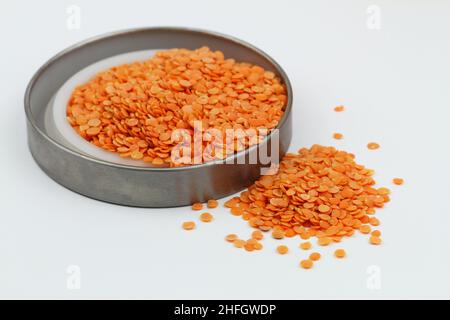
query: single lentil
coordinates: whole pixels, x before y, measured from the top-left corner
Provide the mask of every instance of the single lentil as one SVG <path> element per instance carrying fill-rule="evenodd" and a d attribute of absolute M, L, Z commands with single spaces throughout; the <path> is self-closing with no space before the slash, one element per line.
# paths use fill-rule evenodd
<path fill-rule="evenodd" d="M 372 236 L 369 238 L 369 242 L 374 245 L 378 245 L 381 244 L 381 238 L 377 236 Z"/>
<path fill-rule="evenodd" d="M 381 235 L 381 231 L 379 230 L 375 230 L 370 234 L 375 237 L 380 237 Z"/>
<path fill-rule="evenodd" d="M 367 148 L 371 150 L 375 150 L 379 148 L 381 146 L 377 143 L 375 142 L 371 142 L 367 144 Z"/>
<path fill-rule="evenodd" d="M 321 254 L 317 252 L 314 252 L 310 254 L 309 259 L 313 261 L 317 261 L 321 258 Z"/>
<path fill-rule="evenodd" d="M 313 261 L 309 259 L 305 259 L 307 260 L 303 260 L 300 262 L 300 266 L 305 269 L 308 269 L 312 268 L 313 264 Z"/>
<path fill-rule="evenodd" d="M 217 200 L 211 199 L 207 201 L 207 207 L 213 209 L 211 208 L 215 208 L 219 205 L 218 204 Z"/>
<path fill-rule="evenodd" d="M 304 242 L 300 244 L 300 248 L 304 250 L 308 250 L 311 249 L 312 245 L 311 242 L 307 241 L 309 242 Z"/>
<path fill-rule="evenodd" d="M 277 247 L 277 252 L 280 254 L 285 254 L 289 251 L 288 247 L 284 245 L 281 245 Z"/>
<path fill-rule="evenodd" d="M 225 240 L 229 242 L 234 242 L 237 238 L 238 240 L 238 238 L 236 234 L 230 234 L 226 236 L 225 239 Z"/>
<path fill-rule="evenodd" d="M 188 230 L 193 230 L 195 227 L 195 222 L 191 221 L 186 221 L 188 222 L 184 222 L 182 225 L 183 229 Z"/>
<path fill-rule="evenodd" d="M 209 213 L 207 212 L 200 214 L 200 220 L 203 222 L 211 222 L 213 220 L 213 216 Z"/>
<path fill-rule="evenodd" d="M 192 207 L 192 210 L 198 211 L 203 209 L 203 204 L 201 203 L 193 203 L 191 209 Z"/>
<path fill-rule="evenodd" d="M 334 255 L 338 258 L 342 258 L 346 256 L 346 253 L 344 249 L 337 249 L 336 251 L 335 249 Z"/>
<path fill-rule="evenodd" d="M 339 133 L 334 133 L 333 136 L 333 138 L 337 140 L 341 140 L 343 138 L 343 134 Z"/>

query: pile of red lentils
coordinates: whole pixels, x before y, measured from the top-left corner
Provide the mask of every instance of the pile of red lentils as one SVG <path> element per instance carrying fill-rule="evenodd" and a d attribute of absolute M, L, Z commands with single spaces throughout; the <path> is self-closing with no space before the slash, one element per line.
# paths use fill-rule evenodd
<path fill-rule="evenodd" d="M 271 130 L 276 127 L 283 114 L 287 99 L 285 88 L 275 74 L 258 66 L 225 58 L 222 52 L 204 47 L 196 50 L 174 49 L 159 52 L 153 57 L 145 61 L 117 66 L 100 73 L 88 82 L 77 87 L 73 92 L 67 107 L 67 118 L 72 127 L 86 140 L 103 149 L 117 153 L 122 157 L 145 161 L 156 166 L 173 166 L 180 165 L 171 160 L 171 151 L 179 141 L 173 138 L 172 133 L 177 129 L 183 129 L 193 137 L 195 121 L 200 122 L 203 130 L 213 128 L 223 132 L 228 129 L 264 129 Z M 238 144 L 231 143 L 231 152 L 239 151 L 260 141 L 251 139 Z M 209 160 L 222 159 L 231 154 L 230 150 L 215 153 Z M 203 149 L 207 150 L 210 141 L 203 141 Z M 191 158 L 193 154 L 181 155 Z"/>
<path fill-rule="evenodd" d="M 377 228 L 381 222 L 375 217 L 376 209 L 381 208 L 389 201 L 390 189 L 383 187 L 375 188 L 374 171 L 356 163 L 353 154 L 330 147 L 314 145 L 310 148 L 302 148 L 296 153 L 289 153 L 282 159 L 276 174 L 263 176 L 237 197 L 233 197 L 224 204 L 233 215 L 242 217 L 255 230 L 247 240 L 241 239 L 235 234 L 228 234 L 224 239 L 238 248 L 243 248 L 249 252 L 262 249 L 263 232 L 270 233 L 272 238 L 277 239 L 300 237 L 299 248 L 306 251 L 312 249 L 313 245 L 310 240 L 314 238 L 318 246 L 327 246 L 333 243 L 340 243 L 343 238 L 350 237 L 356 232 L 369 236 L 368 242 L 373 245 L 381 245 L 381 231 Z M 323 256 L 315 250 L 307 258 L 300 261 L 300 268 L 309 269 Z M 334 252 L 334 256 L 339 259 L 346 257 L 347 253 L 343 248 L 337 248 Z M 289 248 L 282 244 L 276 247 L 276 252 L 282 255 L 289 253 Z M 375 142 L 371 142 L 366 145 L 369 150 L 376 150 L 381 146 Z M 403 185 L 404 179 L 396 177 L 391 181 L 396 185 Z M 202 203 L 195 203 L 192 208 L 199 211 L 203 208 Z M 344 110 L 344 106 L 337 106 L 334 111 L 339 112 Z M 335 133 L 334 138 L 341 139 L 343 135 Z M 194 221 L 189 223 L 195 226 Z"/>

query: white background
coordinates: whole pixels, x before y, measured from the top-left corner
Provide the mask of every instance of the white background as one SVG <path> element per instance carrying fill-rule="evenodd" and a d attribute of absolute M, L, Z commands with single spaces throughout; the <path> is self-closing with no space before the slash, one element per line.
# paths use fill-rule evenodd
<path fill-rule="evenodd" d="M 0 6 L 0 91 L 1 180 L 0 184 L 0 297 L 5 298 L 275 298 L 450 298 L 450 156 L 448 140 L 450 136 L 450 41 L 450 1 L 297 1 L 132 1 L 49 1 L 3 1 Z M 247 238 L 251 231 L 245 222 L 221 208 L 213 210 L 216 220 L 210 224 L 198 223 L 197 231 L 185 232 L 179 227 L 184 220 L 197 219 L 198 214 L 187 208 L 165 209 L 137 209 L 112 205 L 92 200 L 71 192 L 52 181 L 34 163 L 27 149 L 22 97 L 29 78 L 46 60 L 64 48 L 88 37 L 123 28 L 163 25 L 198 27 L 226 33 L 250 42 L 273 56 L 288 73 L 294 88 L 294 134 L 291 150 L 317 143 L 336 146 L 356 154 L 358 162 L 376 170 L 378 185 L 392 187 L 392 201 L 376 214 L 382 220 L 383 246 L 369 246 L 366 238 L 359 235 L 321 251 L 324 258 L 309 271 L 298 268 L 298 263 L 307 253 L 297 248 L 300 239 L 289 239 L 290 253 L 282 257 L 275 253 L 276 240 L 264 239 L 264 251 L 251 253 L 236 249 L 222 239 L 227 233 L 235 233 Z M 66 8 L 72 3 L 81 7 L 81 29 L 68 30 Z M 69 290 L 66 285 L 69 265 L 78 265 L 81 271 L 81 289 Z M 381 12 L 381 30 L 367 28 L 368 5 L 377 5 Z M 380 271 L 381 289 L 375 290 L 367 285 L 371 265 Z M 344 261 L 332 258 L 332 251 L 338 247 L 344 247 L 349 255 Z M 381 143 L 381 149 L 371 152 L 364 147 L 371 140 Z M 396 176 L 405 178 L 405 186 L 392 186 L 391 179 Z M 339 114 L 331 111 L 336 104 L 344 104 L 348 110 Z M 331 138 L 332 132 L 342 132 L 345 138 L 339 142 Z"/>

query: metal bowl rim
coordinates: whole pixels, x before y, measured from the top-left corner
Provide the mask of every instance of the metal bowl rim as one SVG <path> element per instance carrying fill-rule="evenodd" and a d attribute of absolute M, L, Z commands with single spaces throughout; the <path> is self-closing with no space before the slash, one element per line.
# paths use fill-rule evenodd
<path fill-rule="evenodd" d="M 243 155 L 246 155 L 257 148 L 257 144 L 236 153 L 222 160 L 209 161 L 201 164 L 190 165 L 170 168 L 164 167 L 143 167 L 119 164 L 94 158 L 71 149 L 58 142 L 52 138 L 37 125 L 31 111 L 30 98 L 31 92 L 44 71 L 55 62 L 63 56 L 81 47 L 93 44 L 101 40 L 114 37 L 121 35 L 128 35 L 145 31 L 171 31 L 188 32 L 209 35 L 229 41 L 248 48 L 256 52 L 270 62 L 281 76 L 283 82 L 286 87 L 287 93 L 287 102 L 284 113 L 276 128 L 282 127 L 289 117 L 292 107 L 293 94 L 290 81 L 286 73 L 283 69 L 276 61 L 263 51 L 247 42 L 234 37 L 217 32 L 202 29 L 185 27 L 141 27 L 109 32 L 99 35 L 91 37 L 75 44 L 57 53 L 39 68 L 32 77 L 27 86 L 24 97 L 24 106 L 27 119 L 36 131 L 46 140 L 58 148 L 73 155 L 83 158 L 84 160 L 107 166 L 130 170 L 159 172 L 170 171 L 189 171 L 224 163 Z M 262 142 L 264 142 L 270 138 L 272 134 L 271 132 Z"/>

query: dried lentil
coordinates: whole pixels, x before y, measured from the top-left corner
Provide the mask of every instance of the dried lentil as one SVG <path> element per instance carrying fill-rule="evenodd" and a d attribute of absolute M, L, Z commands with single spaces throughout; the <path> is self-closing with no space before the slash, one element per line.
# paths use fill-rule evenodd
<path fill-rule="evenodd" d="M 182 225 L 183 229 L 188 230 L 193 230 L 195 227 L 195 222 L 191 221 L 186 221 L 188 222 L 184 222 Z"/>
<path fill-rule="evenodd" d="M 374 245 L 378 245 L 381 244 L 381 238 L 377 236 L 372 236 L 369 238 L 369 242 Z"/>
<path fill-rule="evenodd" d="M 280 254 L 285 254 L 289 251 L 288 247 L 284 245 L 281 245 L 277 247 L 277 252 Z"/>
<path fill-rule="evenodd" d="M 317 261 L 321 258 L 321 254 L 317 252 L 314 252 L 310 254 L 309 259 L 313 261 Z"/>
<path fill-rule="evenodd" d="M 193 203 L 191 209 L 192 207 L 192 210 L 198 211 L 203 209 L 203 204 L 201 203 Z"/>
<path fill-rule="evenodd" d="M 304 242 L 300 244 L 300 248 L 304 250 L 309 250 L 312 246 L 311 242 Z"/>
<path fill-rule="evenodd" d="M 211 222 L 213 220 L 213 216 L 209 213 L 207 212 L 200 214 L 200 220 L 203 222 Z"/>
<path fill-rule="evenodd" d="M 343 138 L 343 134 L 339 133 L 334 133 L 333 136 L 333 138 L 337 140 L 341 140 Z"/>
<path fill-rule="evenodd" d="M 379 148 L 381 146 L 377 143 L 375 142 L 371 142 L 367 144 L 367 148 L 371 150 L 375 150 Z"/>
<path fill-rule="evenodd" d="M 219 205 L 218 204 L 217 200 L 211 199 L 207 201 L 207 207 L 210 208 L 215 208 Z"/>
<path fill-rule="evenodd" d="M 335 257 L 340 258 L 342 258 L 346 256 L 346 253 L 344 249 L 336 249 L 334 253 Z"/>
<path fill-rule="evenodd" d="M 300 262 L 300 266 L 305 269 L 308 269 L 312 268 L 313 264 L 313 261 L 309 259 L 305 259 L 307 260 L 303 260 Z"/>
<path fill-rule="evenodd" d="M 234 242 L 237 238 L 238 240 L 238 238 L 236 234 L 230 234 L 226 236 L 225 239 L 225 240 L 229 242 Z"/>

